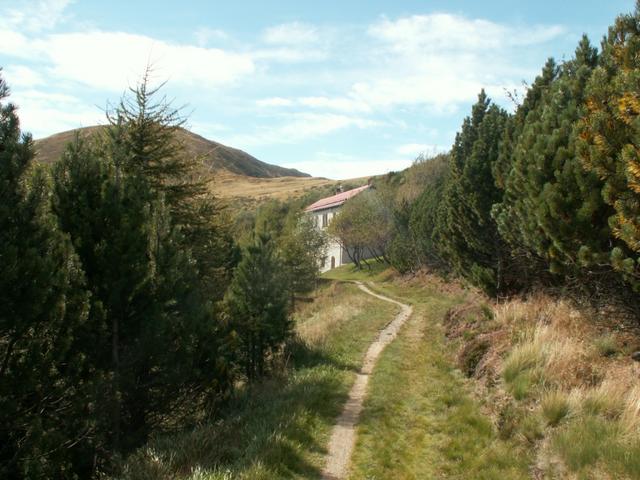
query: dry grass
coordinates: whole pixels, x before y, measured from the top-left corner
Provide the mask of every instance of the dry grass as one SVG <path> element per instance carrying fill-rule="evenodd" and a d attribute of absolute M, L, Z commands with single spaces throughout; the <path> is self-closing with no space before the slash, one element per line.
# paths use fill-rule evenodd
<path fill-rule="evenodd" d="M 341 182 L 324 178 L 308 177 L 292 177 L 262 178 L 250 177 L 221 171 L 215 173 L 211 188 L 217 196 L 234 203 L 239 202 L 245 206 L 263 202 L 267 200 L 283 200 L 300 197 L 312 190 L 339 184 Z M 359 180 L 350 180 L 347 182 L 353 182 Z"/>
<path fill-rule="evenodd" d="M 313 303 L 300 306 L 296 315 L 297 320 L 296 331 L 301 340 L 308 344 L 319 348 L 325 344 L 332 330 L 347 318 L 352 318 L 365 308 L 368 298 L 364 296 L 353 296 L 348 303 L 336 301 L 342 296 L 337 289 L 341 288 L 338 284 L 332 283 L 326 288 L 319 290 Z"/>
<path fill-rule="evenodd" d="M 579 311 L 567 302 L 539 295 L 527 299 L 515 300 L 495 305 L 493 318 L 487 319 L 478 305 L 466 308 L 473 319 L 460 314 L 448 328 L 452 333 L 464 323 L 465 335 L 453 335 L 461 341 L 460 352 L 468 345 L 480 339 L 491 342 L 474 373 L 486 401 L 486 407 L 498 426 L 505 429 L 505 435 L 519 438 L 536 451 L 535 469 L 541 478 L 640 478 L 640 388 L 638 384 L 640 365 L 627 355 L 638 346 L 638 333 L 615 318 Z"/>

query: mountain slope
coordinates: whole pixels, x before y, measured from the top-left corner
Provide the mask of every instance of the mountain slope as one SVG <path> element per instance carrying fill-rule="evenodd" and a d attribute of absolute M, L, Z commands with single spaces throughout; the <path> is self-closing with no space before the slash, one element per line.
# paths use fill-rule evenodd
<path fill-rule="evenodd" d="M 204 157 L 204 163 L 216 173 L 226 172 L 237 175 L 258 178 L 299 177 L 309 177 L 309 175 L 294 169 L 290 169 L 262 162 L 244 151 L 220 144 L 183 129 L 177 134 L 189 153 Z M 46 163 L 52 163 L 60 157 L 67 143 L 74 139 L 76 132 L 85 137 L 97 132 L 106 127 L 100 126 L 92 126 L 69 131 L 63 132 L 35 141 L 37 160 Z"/>

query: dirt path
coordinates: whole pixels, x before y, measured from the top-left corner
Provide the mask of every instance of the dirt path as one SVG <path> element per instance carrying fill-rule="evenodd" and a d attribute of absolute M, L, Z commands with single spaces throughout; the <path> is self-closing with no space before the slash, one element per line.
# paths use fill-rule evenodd
<path fill-rule="evenodd" d="M 356 427 L 361 412 L 369 378 L 379 356 L 386 346 L 393 341 L 401 327 L 410 316 L 412 312 L 412 307 L 373 292 L 360 282 L 356 282 L 360 289 L 366 293 L 382 300 L 399 305 L 403 310 L 380 332 L 378 337 L 370 346 L 365 356 L 362 367 L 350 392 L 349 397 L 337 422 L 333 429 L 328 448 L 325 466 L 322 473 L 322 479 L 327 480 L 340 480 L 346 477 L 355 441 L 356 433 Z"/>

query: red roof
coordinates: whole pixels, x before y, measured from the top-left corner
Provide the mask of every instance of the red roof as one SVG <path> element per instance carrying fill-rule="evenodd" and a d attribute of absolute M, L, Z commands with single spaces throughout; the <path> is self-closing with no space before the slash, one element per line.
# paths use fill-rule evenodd
<path fill-rule="evenodd" d="M 319 200 L 314 203 L 305 209 L 306 212 L 310 212 L 315 211 L 326 209 L 344 204 L 347 200 L 353 197 L 363 191 L 369 188 L 369 184 L 364 186 L 360 187 L 350 190 L 328 197 Z"/>

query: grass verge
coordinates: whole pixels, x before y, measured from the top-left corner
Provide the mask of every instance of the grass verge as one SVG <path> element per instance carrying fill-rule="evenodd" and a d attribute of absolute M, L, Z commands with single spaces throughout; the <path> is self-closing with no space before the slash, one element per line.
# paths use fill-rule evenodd
<path fill-rule="evenodd" d="M 124 478 L 132 480 L 171 479 L 211 480 L 239 479 L 318 478 L 332 426 L 344 403 L 366 350 L 381 328 L 393 318 L 398 307 L 368 296 L 352 285 L 326 282 L 318 291 L 314 301 L 301 307 L 296 316 L 298 337 L 291 347 L 291 358 L 285 371 L 258 384 L 240 390 L 221 419 L 178 434 L 158 436 L 127 460 Z"/>
<path fill-rule="evenodd" d="M 528 479 L 529 458 L 525 449 L 519 447 L 509 440 L 503 440 L 487 415 L 483 414 L 481 403 L 475 400 L 466 381 L 454 365 L 454 360 L 443 335 L 441 321 L 450 307 L 459 303 L 465 294 L 464 290 L 455 290 L 451 293 L 443 292 L 435 280 L 433 284 L 423 278 L 412 281 L 389 281 L 373 285 L 377 290 L 386 295 L 414 305 L 414 314 L 400 332 L 398 337 L 383 353 L 373 373 L 358 432 L 358 438 L 349 479 L 413 479 L 422 478 L 493 479 Z"/>

